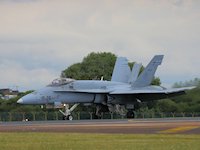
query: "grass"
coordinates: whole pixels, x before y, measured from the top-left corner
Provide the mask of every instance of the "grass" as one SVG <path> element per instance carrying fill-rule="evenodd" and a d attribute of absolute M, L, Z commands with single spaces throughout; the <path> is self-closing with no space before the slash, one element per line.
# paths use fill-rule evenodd
<path fill-rule="evenodd" d="M 87 134 L 65 133 L 29 133 L 17 132 L 15 133 L 0 133 L 0 150 L 55 150 L 59 149 L 76 150 L 119 150 L 134 150 L 132 149 L 139 150 L 186 150 L 190 149 L 195 150 L 199 150 L 200 146 L 200 135 L 181 135 L 151 134 L 146 135 L 136 134 Z"/>

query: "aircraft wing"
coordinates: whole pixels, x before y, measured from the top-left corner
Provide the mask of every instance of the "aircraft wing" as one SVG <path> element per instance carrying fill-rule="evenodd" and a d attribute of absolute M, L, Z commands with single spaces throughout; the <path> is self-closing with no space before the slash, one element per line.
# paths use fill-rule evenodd
<path fill-rule="evenodd" d="M 172 94 L 184 92 L 187 90 L 192 90 L 190 89 L 196 88 L 194 86 L 192 87 L 175 88 L 170 89 L 158 90 L 144 89 L 140 89 L 124 90 L 116 90 L 109 93 L 109 94 L 118 95 L 124 95 L 129 94 L 127 95 L 142 94 Z"/>
<path fill-rule="evenodd" d="M 71 89 L 73 90 L 66 89 L 68 90 L 62 89 L 58 90 L 54 90 L 54 92 L 63 92 L 80 93 L 94 93 L 103 94 L 120 95 L 128 95 L 145 94 L 170 94 L 184 92 L 187 90 L 189 90 L 194 88 L 196 87 L 186 87 L 182 88 L 176 88 L 160 90 L 143 89 L 119 89 L 113 90 L 109 89 L 111 90 L 105 89 L 92 89 L 76 90 Z"/>
<path fill-rule="evenodd" d="M 120 102 L 122 102 L 126 103 L 131 102 L 135 100 L 139 100 L 144 102 L 145 101 L 149 101 L 163 99 L 172 97 L 185 94 L 185 91 L 188 90 L 195 88 L 196 87 L 184 87 L 186 88 L 181 88 L 165 89 L 161 90 L 151 89 L 141 89 L 123 90 L 116 90 L 109 93 L 109 95 L 116 97 L 122 98 Z"/>

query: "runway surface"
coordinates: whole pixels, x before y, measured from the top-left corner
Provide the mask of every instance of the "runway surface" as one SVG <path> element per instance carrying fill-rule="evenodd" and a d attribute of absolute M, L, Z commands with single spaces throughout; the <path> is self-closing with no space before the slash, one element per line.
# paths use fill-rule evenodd
<path fill-rule="evenodd" d="M 113 120 L 85 120 L 63 121 L 49 121 L 15 122 L 0 122 L 0 132 L 51 132 L 86 133 L 109 133 L 132 134 L 200 134 L 200 118 L 172 118 L 164 119 L 158 118 L 160 119 L 147 119 Z"/>

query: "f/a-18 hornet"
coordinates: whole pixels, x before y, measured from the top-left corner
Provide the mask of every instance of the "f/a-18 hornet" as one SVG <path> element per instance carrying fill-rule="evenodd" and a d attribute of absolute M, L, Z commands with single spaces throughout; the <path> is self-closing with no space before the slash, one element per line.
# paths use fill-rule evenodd
<path fill-rule="evenodd" d="M 49 85 L 40 90 L 35 91 L 21 98 L 17 102 L 21 104 L 31 104 L 46 105 L 47 107 L 58 108 L 62 106 L 66 109 L 64 110 L 66 111 L 58 110 L 63 114 L 65 119 L 72 120 L 73 118 L 71 114 L 72 112 L 80 103 L 85 104 L 95 104 L 96 108 L 96 115 L 100 117 L 102 110 L 105 110 L 105 108 L 111 112 L 115 112 L 121 114 L 125 113 L 124 109 L 127 109 L 127 118 L 134 118 L 134 105 L 138 103 L 143 102 L 162 99 L 167 98 L 174 96 L 185 94 L 185 90 L 189 90 L 195 87 L 190 87 L 167 89 L 160 86 L 151 85 L 153 78 L 158 66 L 160 65 L 163 59 L 163 55 L 157 55 L 153 57 L 153 58 L 143 71 L 143 72 L 139 74 L 142 65 L 135 63 L 131 71 L 128 64 L 128 60 L 124 57 L 118 57 L 115 64 L 112 76 L 111 81 L 95 80 L 76 80 L 68 78 L 61 78 L 53 80 Z M 73 106 L 70 109 L 69 104 Z"/>

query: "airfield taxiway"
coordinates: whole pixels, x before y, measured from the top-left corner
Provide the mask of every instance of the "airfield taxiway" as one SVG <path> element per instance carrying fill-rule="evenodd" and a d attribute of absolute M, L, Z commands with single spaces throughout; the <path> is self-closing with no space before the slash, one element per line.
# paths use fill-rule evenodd
<path fill-rule="evenodd" d="M 160 119 L 162 118 L 156 119 L 132 119 L 126 120 L 128 119 L 118 120 L 84 120 L 64 121 L 39 121 L 17 122 L 0 122 L 0 132 L 51 132 L 86 133 L 106 133 L 133 134 L 200 134 L 200 120 L 199 116 L 194 118 L 174 118 Z"/>

